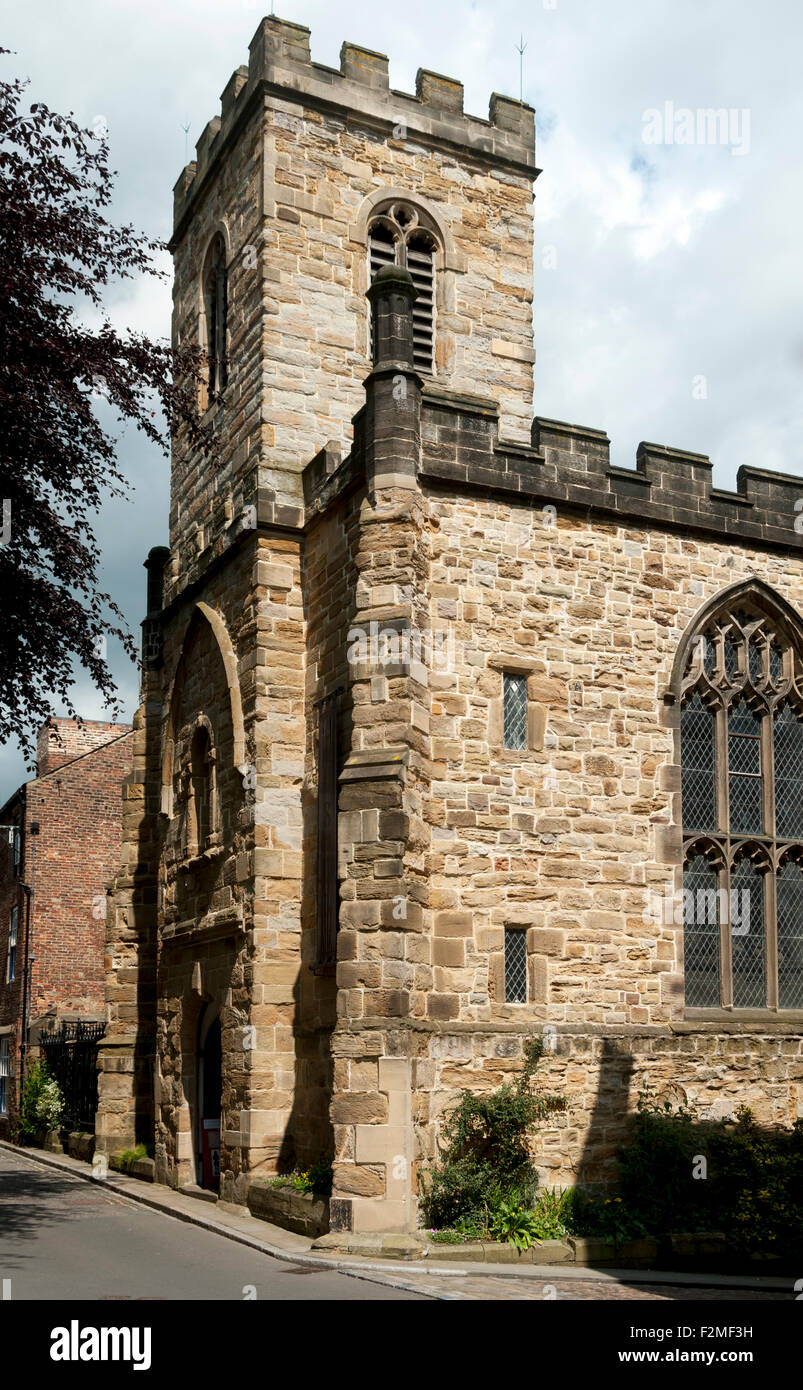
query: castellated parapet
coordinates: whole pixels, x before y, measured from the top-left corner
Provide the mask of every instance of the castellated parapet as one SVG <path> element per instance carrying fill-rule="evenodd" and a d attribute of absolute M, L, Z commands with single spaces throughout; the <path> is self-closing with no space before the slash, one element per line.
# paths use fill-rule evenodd
<path fill-rule="evenodd" d="M 205 178 L 210 175 L 255 99 L 275 94 L 296 105 L 315 107 L 352 118 L 356 112 L 382 136 L 400 138 L 402 126 L 410 138 L 464 153 L 468 148 L 474 156 L 501 169 L 509 168 L 533 178 L 536 173 L 534 111 L 528 104 L 493 92 L 490 99 L 488 120 L 463 112 L 463 83 L 424 69 L 418 69 L 415 95 L 390 88 L 387 56 L 346 41 L 342 44 L 339 70 L 310 60 L 310 29 L 272 17 L 263 19 L 251 42 L 249 64 L 235 70 L 221 95 L 221 114 L 209 120 L 196 146 L 196 159 L 184 169 L 174 188 L 174 232 L 179 235 L 183 220 L 190 214 Z"/>

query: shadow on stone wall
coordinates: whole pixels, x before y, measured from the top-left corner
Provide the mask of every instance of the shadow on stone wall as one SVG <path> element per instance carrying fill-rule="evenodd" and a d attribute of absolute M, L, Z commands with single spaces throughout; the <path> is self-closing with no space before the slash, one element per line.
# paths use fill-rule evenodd
<path fill-rule="evenodd" d="M 607 1188 L 617 1180 L 617 1152 L 626 1135 L 628 1116 L 633 1108 L 631 1089 L 635 1067 L 634 1060 L 626 1044 L 611 1038 L 603 1038 L 601 1042 L 597 1086 L 591 1118 L 576 1173 L 575 1187 L 591 1192 Z"/>

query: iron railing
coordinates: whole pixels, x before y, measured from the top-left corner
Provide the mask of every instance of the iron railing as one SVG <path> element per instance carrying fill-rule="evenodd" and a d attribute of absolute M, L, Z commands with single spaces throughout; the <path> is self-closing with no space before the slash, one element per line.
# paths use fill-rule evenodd
<path fill-rule="evenodd" d="M 62 1023 L 57 1029 L 41 1034 L 40 1047 L 50 1072 L 58 1082 L 64 1098 L 64 1108 L 62 1114 L 62 1129 L 94 1133 L 98 1096 L 97 1060 L 99 1042 L 105 1032 L 105 1023 L 86 1023 L 78 1021 L 73 1023 Z"/>

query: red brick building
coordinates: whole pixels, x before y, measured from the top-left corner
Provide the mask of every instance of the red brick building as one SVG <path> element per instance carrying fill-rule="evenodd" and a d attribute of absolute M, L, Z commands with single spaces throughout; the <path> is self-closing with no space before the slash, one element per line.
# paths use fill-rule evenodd
<path fill-rule="evenodd" d="M 0 1136 L 5 1136 L 14 1115 L 26 1019 L 28 1047 L 34 1046 L 42 1029 L 62 1020 L 97 1020 L 105 1018 L 105 978 L 104 967 L 106 884 L 119 868 L 121 855 L 121 784 L 133 766 L 131 725 L 60 719 L 39 731 L 36 778 L 22 785 L 0 810 L 0 984 Z M 31 957 L 29 980 L 25 981 L 25 956 Z"/>

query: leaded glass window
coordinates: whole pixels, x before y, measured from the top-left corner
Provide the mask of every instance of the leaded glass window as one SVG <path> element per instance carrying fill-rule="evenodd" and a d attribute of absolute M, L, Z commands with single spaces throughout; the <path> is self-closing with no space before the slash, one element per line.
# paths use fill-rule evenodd
<path fill-rule="evenodd" d="M 686 993 L 686 1002 L 691 1007 L 718 1007 L 720 1000 L 719 952 L 719 887 L 717 869 L 702 855 L 694 855 L 688 860 L 684 870 L 684 946 Z"/>
<path fill-rule="evenodd" d="M 731 874 L 730 902 L 733 984 L 733 1008 L 764 1008 L 766 1003 L 765 968 L 766 951 L 765 932 L 764 876 L 759 867 L 744 857 L 734 868 Z"/>
<path fill-rule="evenodd" d="M 717 823 L 715 765 L 715 713 L 704 704 L 699 695 L 695 694 L 687 703 L 682 712 L 681 723 L 684 755 L 682 765 L 682 791 L 685 825 L 700 830 L 715 830 Z"/>
<path fill-rule="evenodd" d="M 503 703 L 504 747 L 511 750 L 522 750 L 527 748 L 527 675 L 505 674 L 503 680 Z"/>
<path fill-rule="evenodd" d="M 527 986 L 527 965 L 526 930 L 518 928 L 505 928 L 505 1001 L 509 1003 L 526 1003 L 528 995 Z"/>
<path fill-rule="evenodd" d="M 779 1008 L 803 1009 L 803 869 L 799 862 L 787 861 L 777 876 L 777 907 Z"/>
<path fill-rule="evenodd" d="M 776 814 L 776 830 L 780 839 L 803 839 L 803 722 L 787 703 L 776 716 L 774 722 L 775 800 Z"/>
<path fill-rule="evenodd" d="M 684 933 L 686 1007 L 743 1010 L 803 1009 L 803 658 L 803 637 L 792 617 L 775 606 L 768 591 L 746 589 L 738 607 L 716 609 L 690 641 L 680 689 L 681 804 L 684 845 Z"/>
<path fill-rule="evenodd" d="M 730 830 L 732 834 L 761 833 L 763 829 L 763 788 L 761 758 L 761 719 L 741 701 L 738 701 L 731 708 L 728 715 L 728 754 Z"/>

